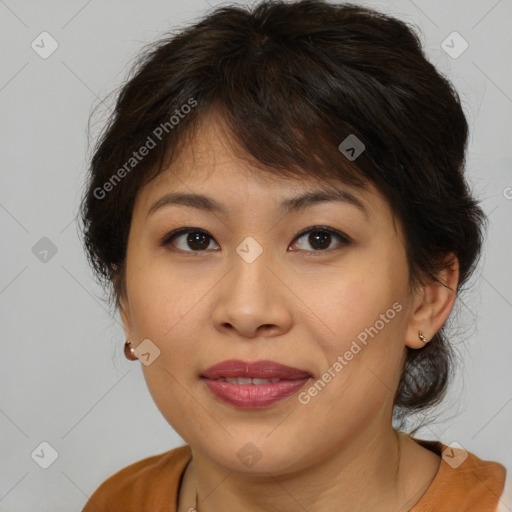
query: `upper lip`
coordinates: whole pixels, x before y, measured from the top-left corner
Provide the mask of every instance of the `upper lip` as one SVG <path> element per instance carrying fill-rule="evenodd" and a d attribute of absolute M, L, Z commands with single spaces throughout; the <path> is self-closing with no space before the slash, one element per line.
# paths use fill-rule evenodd
<path fill-rule="evenodd" d="M 293 380 L 307 378 L 312 376 L 310 372 L 278 363 L 266 360 L 251 362 L 247 362 L 240 360 L 227 360 L 212 366 L 203 372 L 201 376 L 208 379 L 231 378 L 235 378 L 239 377 L 246 378 L 261 378 L 266 379 L 277 378 L 285 380 Z"/>

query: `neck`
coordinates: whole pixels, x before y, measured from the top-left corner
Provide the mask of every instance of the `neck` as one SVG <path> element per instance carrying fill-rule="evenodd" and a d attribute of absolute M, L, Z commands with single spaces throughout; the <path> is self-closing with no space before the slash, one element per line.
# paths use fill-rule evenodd
<path fill-rule="evenodd" d="M 301 508 L 310 512 L 364 512 L 402 509 L 408 500 L 405 494 L 406 485 L 400 463 L 403 440 L 390 426 L 386 433 L 377 435 L 368 431 L 343 446 L 330 450 L 328 454 L 318 454 L 318 458 L 299 470 L 292 470 L 277 474 L 255 474 L 234 472 L 220 466 L 207 456 L 192 449 L 193 460 L 187 469 L 184 479 L 184 501 L 180 499 L 179 511 L 187 511 L 194 506 L 197 490 L 198 500 L 196 510 L 200 512 L 210 512 L 227 509 L 242 509 L 247 512 L 279 511 L 293 512 Z"/>

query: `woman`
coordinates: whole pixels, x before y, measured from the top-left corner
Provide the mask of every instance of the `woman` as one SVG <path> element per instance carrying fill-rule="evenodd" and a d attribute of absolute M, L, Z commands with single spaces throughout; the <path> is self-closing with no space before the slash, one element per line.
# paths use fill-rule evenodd
<path fill-rule="evenodd" d="M 450 376 L 452 352 L 443 328 L 458 294 L 472 273 L 481 249 L 484 215 L 469 190 L 463 174 L 468 127 L 456 92 L 425 58 L 416 34 L 402 22 L 364 7 L 307 0 L 293 3 L 265 2 L 252 8 L 222 7 L 181 33 L 159 42 L 143 56 L 118 97 L 116 108 L 96 148 L 82 208 L 85 246 L 92 266 L 109 287 L 126 333 L 125 355 L 131 360 L 140 360 L 148 387 L 161 413 L 187 444 L 124 468 L 98 487 L 83 511 L 297 511 L 495 511 L 504 487 L 505 467 L 449 445 L 417 439 L 393 427 L 412 412 L 427 411 L 442 399 Z"/>

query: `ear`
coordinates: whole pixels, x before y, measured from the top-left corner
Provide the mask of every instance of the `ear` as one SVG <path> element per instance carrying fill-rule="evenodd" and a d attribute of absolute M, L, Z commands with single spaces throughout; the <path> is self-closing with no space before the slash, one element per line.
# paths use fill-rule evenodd
<path fill-rule="evenodd" d="M 131 340 L 131 332 L 132 328 L 131 321 L 131 313 L 129 303 L 125 296 L 121 296 L 119 300 L 119 310 L 125 336 L 126 340 Z"/>
<path fill-rule="evenodd" d="M 412 313 L 409 320 L 406 337 L 406 345 L 411 348 L 418 349 L 422 348 L 426 343 L 430 341 L 437 332 L 443 325 L 453 308 L 456 297 L 456 293 L 459 276 L 459 264 L 458 260 L 454 254 L 450 254 L 447 259 L 445 267 L 439 272 L 438 277 L 439 282 L 430 278 L 414 292 L 414 296 Z M 420 334 L 424 336 L 426 340 L 420 340 Z"/>

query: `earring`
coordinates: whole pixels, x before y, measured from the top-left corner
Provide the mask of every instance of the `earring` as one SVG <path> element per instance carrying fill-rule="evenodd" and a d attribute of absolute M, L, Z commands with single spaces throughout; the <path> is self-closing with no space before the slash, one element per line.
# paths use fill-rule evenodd
<path fill-rule="evenodd" d="M 421 342 L 425 344 L 428 342 L 427 338 L 424 336 L 421 330 L 418 331 L 418 336 Z"/>
<path fill-rule="evenodd" d="M 135 354 L 135 352 L 134 348 L 130 347 L 130 346 L 132 342 L 127 340 L 125 343 L 124 348 L 124 352 L 125 356 L 128 360 L 133 361 L 138 360 L 138 358 Z"/>

